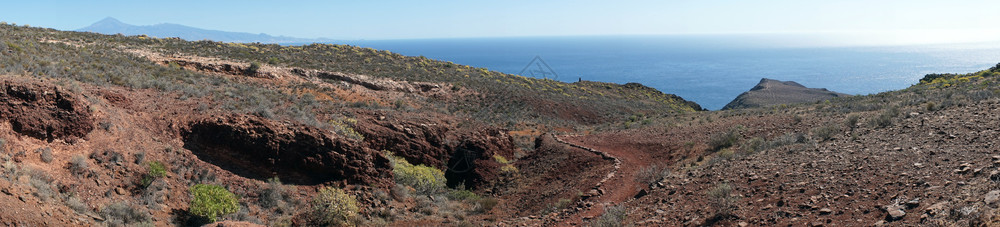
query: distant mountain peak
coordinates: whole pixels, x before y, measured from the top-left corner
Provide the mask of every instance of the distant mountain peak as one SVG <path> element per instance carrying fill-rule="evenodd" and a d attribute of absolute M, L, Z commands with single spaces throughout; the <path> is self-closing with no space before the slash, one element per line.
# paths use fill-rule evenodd
<path fill-rule="evenodd" d="M 317 39 L 309 39 L 278 36 L 271 36 L 264 33 L 254 34 L 250 33 L 210 30 L 192 27 L 179 24 L 167 23 L 162 23 L 154 25 L 144 25 L 140 26 L 127 24 L 115 18 L 109 16 L 88 26 L 75 31 L 102 33 L 100 34 L 146 35 L 154 37 L 177 37 L 187 40 L 209 40 L 225 42 L 249 42 L 272 43 L 298 43 L 329 42 L 329 40 Z"/>
<path fill-rule="evenodd" d="M 109 16 L 93 24 L 124 24 L 124 23 L 113 17 L 111 17 Z"/>
<path fill-rule="evenodd" d="M 81 31 L 95 32 L 109 34 L 123 33 L 123 31 L 135 26 L 126 24 L 112 17 L 107 17 L 103 19 L 94 23 L 89 26 L 76 30 Z M 114 33 L 107 33 L 103 31 L 117 31 Z"/>

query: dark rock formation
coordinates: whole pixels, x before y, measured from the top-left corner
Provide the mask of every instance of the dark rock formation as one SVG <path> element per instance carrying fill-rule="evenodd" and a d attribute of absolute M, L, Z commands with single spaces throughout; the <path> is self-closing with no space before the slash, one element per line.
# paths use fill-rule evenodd
<path fill-rule="evenodd" d="M 199 158 L 236 174 L 249 178 L 264 179 L 277 176 L 283 181 L 295 184 L 319 184 L 333 181 L 351 184 L 364 184 L 378 187 L 392 185 L 392 178 L 389 160 L 382 153 L 364 147 L 351 140 L 333 137 L 320 129 L 309 126 L 275 122 L 254 116 L 232 115 L 205 119 L 193 122 L 183 134 L 186 148 L 194 152 Z"/>
<path fill-rule="evenodd" d="M 750 90 L 741 94 L 723 108 L 723 110 L 732 109 L 763 107 L 785 104 L 807 103 L 819 101 L 837 97 L 845 97 L 851 95 L 830 91 L 824 88 L 809 88 L 792 81 L 781 81 L 764 78 L 762 78 L 760 82 Z"/>
<path fill-rule="evenodd" d="M 448 179 L 448 186 L 453 187 L 463 183 L 468 188 L 480 190 L 489 188 L 497 181 L 502 164 L 496 161 L 493 156 L 498 155 L 508 159 L 513 156 L 513 152 L 515 148 L 513 140 L 505 131 L 493 128 L 489 128 L 463 136 L 461 144 L 457 147 L 448 162 L 448 168 L 444 176 Z"/>
<path fill-rule="evenodd" d="M 18 82 L 6 80 L 2 82 L 2 87 L 0 91 L 0 119 L 9 121 L 14 131 L 32 137 L 50 142 L 54 139 L 82 138 L 93 129 L 93 120 L 89 108 L 70 93 L 57 87 L 34 82 Z"/>
<path fill-rule="evenodd" d="M 444 143 L 449 131 L 449 124 L 439 119 L 434 120 L 418 118 L 401 119 L 397 117 L 376 116 L 372 113 L 364 113 L 358 115 L 358 123 L 354 125 L 354 129 L 365 137 L 364 142 L 367 147 L 377 150 L 388 150 L 414 164 L 421 164 L 441 169 L 445 168 L 445 163 L 450 155 L 453 148 Z"/>

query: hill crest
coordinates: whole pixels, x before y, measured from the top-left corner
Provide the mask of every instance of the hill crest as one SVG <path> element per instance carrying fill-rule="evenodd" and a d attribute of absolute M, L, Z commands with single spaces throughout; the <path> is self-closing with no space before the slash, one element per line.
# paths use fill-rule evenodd
<path fill-rule="evenodd" d="M 764 107 L 785 104 L 792 104 L 813 102 L 838 97 L 846 97 L 851 95 L 830 91 L 824 88 L 808 88 L 794 81 L 783 81 L 765 78 L 762 78 L 760 82 L 748 91 L 741 94 L 723 108 L 723 110 L 745 108 Z"/>

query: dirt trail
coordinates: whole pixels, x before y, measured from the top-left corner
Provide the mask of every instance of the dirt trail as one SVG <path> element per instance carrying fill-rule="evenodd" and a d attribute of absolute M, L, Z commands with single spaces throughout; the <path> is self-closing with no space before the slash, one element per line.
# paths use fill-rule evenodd
<path fill-rule="evenodd" d="M 571 226 L 584 224 L 588 220 L 598 217 L 604 212 L 605 207 L 614 206 L 631 199 L 641 190 L 647 186 L 635 181 L 635 174 L 642 168 L 649 165 L 651 158 L 644 154 L 610 147 L 594 146 L 587 142 L 590 140 L 585 137 L 572 135 L 566 136 L 556 136 L 556 140 L 567 145 L 589 151 L 598 154 L 606 159 L 615 161 L 614 169 L 605 176 L 595 188 L 602 194 L 586 201 L 594 204 L 588 208 L 574 214 L 562 221 L 561 225 Z"/>

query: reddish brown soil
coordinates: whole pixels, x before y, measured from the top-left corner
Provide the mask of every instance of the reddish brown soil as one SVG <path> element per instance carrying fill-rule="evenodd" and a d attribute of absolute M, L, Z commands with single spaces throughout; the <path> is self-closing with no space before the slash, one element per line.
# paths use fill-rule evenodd
<path fill-rule="evenodd" d="M 810 130 L 824 125 L 843 126 L 843 117 L 812 117 L 807 113 L 799 113 L 802 121 L 780 114 L 720 117 L 709 123 L 664 127 L 660 126 L 583 136 L 564 136 L 566 141 L 606 152 L 623 160 L 622 170 L 608 184 L 625 187 L 607 187 L 605 195 L 587 201 L 605 205 L 620 204 L 629 210 L 629 222 L 645 226 L 712 225 L 734 225 L 740 223 L 756 226 L 795 225 L 864 225 L 887 224 L 910 226 L 940 223 L 981 223 L 996 217 L 989 214 L 995 205 L 984 203 L 984 196 L 991 190 L 996 190 L 1000 172 L 997 168 L 1000 155 L 994 145 L 1000 136 L 990 125 L 998 117 L 992 110 L 1000 106 L 991 102 L 983 102 L 971 107 L 924 113 L 919 110 L 905 110 L 900 120 L 888 128 L 874 128 L 861 124 L 855 129 L 842 131 L 826 141 L 818 141 Z M 723 159 L 712 153 L 703 153 L 708 136 L 727 130 L 737 125 L 743 125 L 741 142 L 753 137 L 773 138 L 786 133 L 804 133 L 808 141 L 749 154 L 737 153 L 733 158 Z M 663 186 L 647 187 L 636 184 L 632 177 L 639 168 L 652 163 L 667 163 L 673 165 L 673 174 L 662 182 Z M 731 216 L 716 217 L 717 208 L 706 193 L 721 183 L 732 185 L 735 209 Z M 599 205 L 559 222 L 568 225 L 582 224 L 582 219 L 600 214 Z M 901 209 L 907 214 L 900 219 L 892 219 L 887 212 L 893 209 Z M 632 197 L 642 187 L 650 193 L 636 199 Z M 694 149 L 686 149 L 682 144 L 695 141 Z M 693 158 L 707 154 L 702 162 Z M 861 123 L 869 118 L 862 114 Z"/>
<path fill-rule="evenodd" d="M 577 194 L 589 192 L 609 172 L 613 170 L 613 163 L 585 150 L 569 146 L 558 142 L 550 135 L 544 135 L 539 137 L 536 150 L 519 160 L 516 165 L 523 177 L 516 185 L 503 193 L 501 197 L 503 201 L 493 211 L 493 215 L 500 217 L 512 217 L 505 220 L 504 224 L 517 225 L 552 225 L 557 224 L 561 216 L 587 207 L 587 203 L 574 203 L 581 198 Z M 562 199 L 573 201 L 569 206 L 562 210 L 552 209 Z"/>
<path fill-rule="evenodd" d="M 652 127 L 640 129 L 617 131 L 581 136 L 561 136 L 565 141 L 572 144 L 589 148 L 605 153 L 621 160 L 621 167 L 603 188 L 604 194 L 586 201 L 596 204 L 591 208 L 575 214 L 562 223 L 572 225 L 581 224 L 602 214 L 606 206 L 617 205 L 634 198 L 642 191 L 648 190 L 650 186 L 636 182 L 637 172 L 654 164 L 661 165 L 671 165 L 687 158 L 692 158 L 701 155 L 707 147 L 705 142 L 711 134 L 723 132 L 736 125 L 742 125 L 748 128 L 754 128 L 756 134 L 779 133 L 784 127 L 769 122 L 787 120 L 787 118 L 771 117 L 763 119 L 735 118 L 728 122 L 717 122 L 701 125 L 672 127 L 665 129 Z"/>
<path fill-rule="evenodd" d="M 36 138 L 51 141 L 55 139 L 68 140 L 83 137 L 93 129 L 93 121 L 90 111 L 84 103 L 74 95 L 54 86 L 36 82 L 18 81 L 8 79 L 0 82 L 0 118 L 9 122 L 14 131 Z"/>
<path fill-rule="evenodd" d="M 397 219 L 385 225 L 405 226 L 460 225 L 460 220 L 482 225 L 580 226 L 600 217 L 609 205 L 626 208 L 627 223 L 643 226 L 747 225 L 751 226 L 804 225 L 820 226 L 917 225 L 985 225 L 996 223 L 1000 186 L 999 115 L 1000 103 L 994 98 L 932 111 L 910 106 L 885 129 L 862 124 L 845 125 L 845 113 L 818 110 L 816 106 L 700 113 L 654 117 L 650 123 L 555 129 L 537 124 L 512 133 L 465 118 L 420 109 L 456 98 L 479 98 L 473 92 L 435 84 L 414 83 L 330 72 L 306 71 L 266 66 L 261 69 L 265 76 L 247 77 L 240 63 L 203 61 L 197 58 L 160 58 L 156 61 L 165 64 L 188 61 L 182 66 L 239 83 L 293 94 L 316 93 L 316 99 L 328 101 L 359 100 L 387 106 L 401 99 L 399 107 L 351 107 L 318 111 L 320 115 L 338 112 L 357 120 L 349 125 L 365 137 L 362 142 L 312 126 L 233 113 L 209 97 L 191 98 L 168 92 L 74 83 L 70 81 L 29 81 L 9 76 L 2 78 L 0 136 L 5 142 L 0 149 L 3 178 L 0 183 L 0 225 L 67 226 L 100 225 L 101 209 L 122 200 L 150 212 L 156 225 L 183 223 L 190 198 L 187 187 L 199 183 L 220 184 L 239 195 L 245 216 L 299 225 L 309 225 L 308 201 L 322 185 L 343 187 L 358 198 L 365 218 L 385 214 Z M 487 198 L 500 199 L 496 207 L 472 215 L 455 211 L 472 210 L 472 202 L 441 211 L 439 195 L 388 196 L 393 182 L 382 150 L 390 150 L 414 163 L 446 169 L 453 184 L 462 183 Z M 525 105 L 539 114 L 583 122 L 599 118 L 584 106 L 525 98 Z M 291 208 L 263 207 L 265 179 L 274 176 L 285 180 Z M 789 133 L 800 134 L 803 140 L 750 153 L 742 144 L 752 138 L 777 139 Z M 159 189 L 148 190 L 139 184 L 150 160 L 165 163 L 168 174 L 150 184 Z M 655 164 L 670 166 L 672 175 L 648 186 L 636 179 L 642 170 Z M 736 128 L 739 142 L 721 151 L 710 151 L 709 139 Z M 731 214 L 721 215 L 725 207 L 706 192 L 722 185 L 731 185 Z M 513 161 L 517 177 L 502 176 L 496 155 Z M 841 129 L 826 140 L 813 131 L 823 125 Z M 64 204 L 69 196 L 80 199 L 84 207 L 74 210 Z M 857 112 L 863 123 L 874 119 L 879 112 Z M 567 133 L 561 136 L 543 134 L 553 130 Z M 315 85 L 305 88 L 285 85 L 304 83 Z M 890 211 L 906 213 L 899 218 L 890 217 Z M 42 154 L 51 148 L 51 161 Z M 45 195 L 48 188 L 58 197 Z"/>

